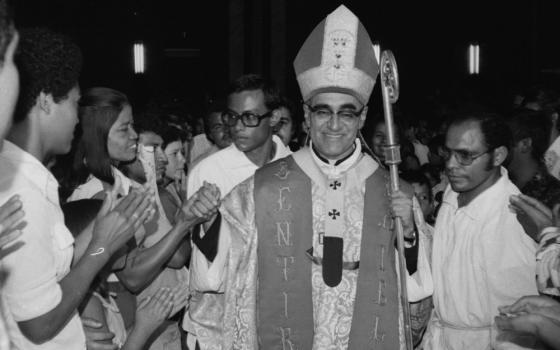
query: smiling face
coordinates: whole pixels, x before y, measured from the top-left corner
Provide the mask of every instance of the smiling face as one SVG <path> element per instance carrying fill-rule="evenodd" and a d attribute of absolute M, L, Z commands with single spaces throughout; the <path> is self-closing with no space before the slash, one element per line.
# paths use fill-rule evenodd
<path fill-rule="evenodd" d="M 357 137 L 359 130 L 363 127 L 367 111 L 367 106 L 365 107 L 353 96 L 341 93 L 319 93 L 312 98 L 304 105 L 305 121 L 309 128 L 309 133 L 315 149 L 320 155 L 328 159 L 335 160 L 343 158 L 352 152 L 354 143 Z M 337 113 L 345 111 L 357 112 L 364 108 L 359 116 L 348 118 L 341 117 Z M 330 111 L 332 115 L 328 116 L 323 113 L 313 112 L 312 109 L 317 111 L 317 109 Z"/>
<path fill-rule="evenodd" d="M 127 162 L 133 160 L 136 156 L 138 136 L 133 127 L 133 118 L 131 106 L 126 105 L 121 112 L 115 122 L 111 127 L 108 134 L 107 147 L 111 160 L 119 162 Z"/>

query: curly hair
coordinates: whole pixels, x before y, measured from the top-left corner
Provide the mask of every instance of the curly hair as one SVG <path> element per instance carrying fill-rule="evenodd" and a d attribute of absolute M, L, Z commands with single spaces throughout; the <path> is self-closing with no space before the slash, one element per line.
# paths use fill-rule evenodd
<path fill-rule="evenodd" d="M 78 85 L 78 81 L 82 65 L 82 55 L 79 47 L 66 36 L 53 32 L 46 28 L 32 28 L 20 31 L 20 39 L 16 61 L 20 74 L 20 93 L 14 119 L 16 123 L 24 120 L 36 101 L 41 92 L 52 95 L 55 102 L 59 102 L 67 98 L 71 89 Z"/>
<path fill-rule="evenodd" d="M 0 66 L 4 61 L 7 48 L 13 37 L 15 30 L 13 22 L 13 16 L 12 9 L 10 5 L 8 0 L 0 0 Z"/>

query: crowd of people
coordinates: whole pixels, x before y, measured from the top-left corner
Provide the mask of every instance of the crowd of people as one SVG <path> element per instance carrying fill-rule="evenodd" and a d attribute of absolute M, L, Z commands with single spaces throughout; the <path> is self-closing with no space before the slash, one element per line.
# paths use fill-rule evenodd
<path fill-rule="evenodd" d="M 250 73 L 233 80 L 227 94 L 208 102 L 204 115 L 186 118 L 186 112 L 155 105 L 136 109 L 124 93 L 108 87 L 80 87 L 81 49 L 68 37 L 45 28 L 17 29 L 7 0 L 0 0 L 0 350 L 15 349 L 370 349 L 407 349 L 408 341 L 416 349 L 560 349 L 560 93 L 538 86 L 528 88 L 503 112 L 472 105 L 423 118 L 395 111 L 395 141 L 400 145 L 399 190 L 393 192 L 386 160 L 391 156 L 385 118 L 367 109 L 379 70 L 370 36 L 354 13 L 342 5 L 326 17 L 307 38 L 293 63 L 303 103 L 299 109 L 266 77 Z M 394 220 L 400 218 L 404 240 L 403 257 L 396 250 Z M 407 299 L 411 320 L 406 319 L 402 301 Z"/>

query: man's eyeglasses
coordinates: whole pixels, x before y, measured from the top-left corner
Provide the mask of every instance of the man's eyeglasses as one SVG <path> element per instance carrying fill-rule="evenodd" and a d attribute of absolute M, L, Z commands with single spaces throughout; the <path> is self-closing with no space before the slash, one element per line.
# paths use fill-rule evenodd
<path fill-rule="evenodd" d="M 336 112 L 337 117 L 342 120 L 348 122 L 356 120 L 360 117 L 364 110 L 365 106 L 363 106 L 360 110 L 356 110 L 345 108 L 340 110 Z M 317 118 L 328 120 L 336 113 L 329 108 L 324 106 L 312 106 L 304 103 L 309 109 L 313 115 Z"/>
<path fill-rule="evenodd" d="M 445 161 L 449 161 L 453 155 L 457 161 L 461 165 L 466 166 L 470 165 L 478 158 L 492 151 L 492 149 L 489 149 L 484 152 L 478 154 L 474 154 L 468 151 L 464 150 L 452 150 L 446 147 L 441 147 L 439 154 L 443 157 Z"/>
<path fill-rule="evenodd" d="M 265 118 L 269 117 L 272 113 L 272 111 L 269 111 L 264 114 L 260 115 L 252 112 L 244 112 L 240 114 L 230 110 L 226 110 L 221 115 L 223 123 L 230 127 L 234 127 L 240 119 L 242 123 L 245 127 L 256 127 L 260 125 L 261 121 Z"/>

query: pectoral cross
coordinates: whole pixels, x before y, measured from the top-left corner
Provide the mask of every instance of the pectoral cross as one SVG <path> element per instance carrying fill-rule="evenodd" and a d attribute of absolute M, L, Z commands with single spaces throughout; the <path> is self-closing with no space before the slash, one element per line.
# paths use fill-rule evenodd
<path fill-rule="evenodd" d="M 339 212 L 335 209 L 331 210 L 328 214 L 333 220 L 336 220 L 336 217 L 339 216 L 340 216 L 340 212 Z"/>
<path fill-rule="evenodd" d="M 332 189 L 333 187 L 333 190 L 338 190 L 336 189 L 342 185 L 342 184 L 336 180 L 334 182 L 329 185 Z"/>

